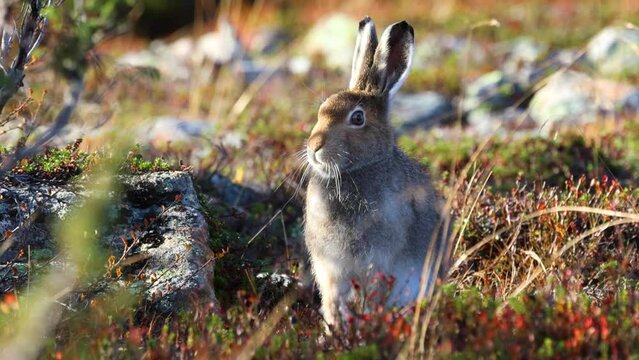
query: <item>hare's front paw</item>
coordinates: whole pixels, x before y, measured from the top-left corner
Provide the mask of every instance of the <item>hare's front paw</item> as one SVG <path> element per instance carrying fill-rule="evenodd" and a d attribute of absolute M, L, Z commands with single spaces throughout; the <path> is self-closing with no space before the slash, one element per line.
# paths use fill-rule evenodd
<path fill-rule="evenodd" d="M 348 319 L 351 314 L 349 310 L 348 303 L 345 299 L 340 298 L 333 301 L 322 302 L 322 312 L 325 323 L 324 324 L 325 332 L 328 334 L 338 333 L 344 330 L 344 321 Z"/>

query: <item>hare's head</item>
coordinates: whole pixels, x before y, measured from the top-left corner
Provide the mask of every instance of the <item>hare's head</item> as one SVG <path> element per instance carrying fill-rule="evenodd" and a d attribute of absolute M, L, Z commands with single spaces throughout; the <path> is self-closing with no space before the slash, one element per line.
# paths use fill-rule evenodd
<path fill-rule="evenodd" d="M 349 172 L 383 160 L 391 156 L 394 142 L 393 132 L 388 119 L 389 104 L 391 99 L 406 79 L 411 64 L 414 45 L 413 29 L 405 20 L 386 27 L 378 44 L 374 22 L 366 16 L 359 24 L 359 32 L 355 49 L 349 88 L 330 96 L 319 108 L 318 119 L 307 142 L 307 153 L 309 162 L 316 173 L 324 177 L 334 177 L 339 172 Z"/>

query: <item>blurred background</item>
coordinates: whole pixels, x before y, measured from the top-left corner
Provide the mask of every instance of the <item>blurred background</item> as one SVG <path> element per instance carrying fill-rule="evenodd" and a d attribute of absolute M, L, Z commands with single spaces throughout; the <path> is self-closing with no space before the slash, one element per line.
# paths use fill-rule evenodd
<path fill-rule="evenodd" d="M 275 185 L 275 173 L 289 173 L 293 166 L 284 160 L 300 148 L 312 125 L 319 102 L 331 93 L 346 86 L 358 22 L 365 14 L 374 17 L 379 33 L 390 23 L 406 18 L 415 28 L 416 50 L 411 74 L 396 100 L 392 116 L 399 133 L 413 140 L 417 137 L 460 138 L 478 135 L 544 133 L 576 124 L 603 123 L 597 119 L 615 119 L 636 110 L 638 97 L 635 87 L 639 67 L 636 52 L 639 36 L 634 25 L 639 19 L 639 2 L 630 0 L 608 1 L 419 1 L 321 1 L 193 1 L 113 0 L 105 1 L 68 1 L 52 10 L 51 25 L 41 47 L 37 49 L 25 80 L 31 98 L 43 101 L 37 117 L 18 126 L 32 135 L 45 130 L 55 113 L 45 111 L 64 96 L 58 81 L 76 70 L 83 73 L 84 87 L 82 99 L 56 145 L 63 145 L 82 137 L 82 149 L 96 149 L 124 128 L 146 149 L 193 166 L 196 171 L 212 171 L 224 160 L 226 176 L 244 175 L 268 189 Z M 13 143 L 22 135 L 19 131 L 3 131 L 2 142 Z M 542 93 L 536 94 L 550 75 L 561 72 Z M 215 149 L 221 145 L 227 150 L 223 160 Z M 252 156 L 259 149 L 260 157 Z"/>

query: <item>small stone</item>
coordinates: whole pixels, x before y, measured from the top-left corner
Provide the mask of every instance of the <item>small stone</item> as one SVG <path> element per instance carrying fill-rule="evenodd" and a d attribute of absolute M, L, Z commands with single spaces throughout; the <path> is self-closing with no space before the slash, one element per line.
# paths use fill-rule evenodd
<path fill-rule="evenodd" d="M 593 78 L 585 74 L 571 70 L 557 73 L 550 78 L 547 84 L 536 93 L 530 103 L 530 115 L 539 127 L 550 128 L 561 125 L 590 123 L 606 116 L 615 116 L 617 104 L 634 89 L 627 84 L 615 82 L 610 80 Z"/>
<path fill-rule="evenodd" d="M 230 179 L 222 175 L 216 173 L 211 176 L 210 181 L 214 188 L 218 196 L 226 205 L 234 207 L 242 207 L 263 201 L 268 197 L 268 195 L 248 186 L 233 183 Z"/>
<path fill-rule="evenodd" d="M 235 28 L 225 19 L 220 19 L 217 31 L 207 33 L 199 37 L 196 42 L 196 53 L 201 56 L 205 60 L 209 61 L 217 65 L 223 65 L 242 58 L 244 51 L 242 46 L 237 36 Z"/>
<path fill-rule="evenodd" d="M 342 13 L 333 13 L 319 20 L 308 32 L 303 41 L 303 47 L 302 51 L 304 54 L 317 55 L 322 57 L 326 65 L 330 68 L 342 70 L 346 72 L 350 71 L 355 43 L 356 41 L 358 20 Z"/>
<path fill-rule="evenodd" d="M 428 92 L 413 94 L 398 94 L 395 98 L 391 107 L 394 119 L 399 120 L 393 122 L 397 128 L 399 133 L 403 133 L 408 132 L 417 128 L 427 129 L 431 127 L 454 118 L 456 113 L 450 101 L 443 96 L 437 93 L 428 91 Z"/>
<path fill-rule="evenodd" d="M 163 42 L 159 40 L 154 40 L 147 49 L 140 51 L 126 53 L 117 60 L 118 65 L 124 67 L 152 68 L 157 70 L 162 76 L 172 80 L 187 80 L 190 75 L 190 69 L 187 63 L 174 54 L 170 48 Z"/>
<path fill-rule="evenodd" d="M 161 117 L 151 120 L 150 128 L 141 129 L 140 136 L 144 138 L 146 142 L 151 143 L 154 147 L 159 148 L 166 147 L 168 142 L 177 147 L 192 145 L 196 141 L 205 137 L 210 138 L 215 133 L 216 127 L 214 123 L 203 120 L 187 120 L 178 118 L 168 117 Z"/>
<path fill-rule="evenodd" d="M 283 48 L 289 40 L 289 36 L 284 30 L 276 28 L 261 28 L 253 36 L 251 40 L 249 49 L 252 53 L 256 53 L 266 55 L 272 55 Z"/>
<path fill-rule="evenodd" d="M 499 46 L 504 58 L 501 68 L 505 73 L 515 78 L 520 84 L 522 88 L 528 88 L 534 84 L 534 75 L 538 69 L 537 62 L 547 53 L 548 49 L 547 45 L 536 41 L 529 37 L 521 37 Z"/>
<path fill-rule="evenodd" d="M 502 109 L 516 104 L 524 95 L 524 94 L 518 83 L 508 75 L 501 71 L 496 70 L 481 76 L 466 88 L 464 101 L 462 106 L 465 111 L 469 111 L 481 108 L 492 110 Z"/>
<path fill-rule="evenodd" d="M 590 41 L 586 55 L 587 60 L 597 69 L 600 74 L 607 76 L 623 76 L 639 74 L 639 31 L 635 28 L 616 26 L 611 26 L 605 28 L 600 32 Z"/>
<path fill-rule="evenodd" d="M 518 131 L 527 130 L 534 128 L 535 124 L 525 110 L 517 108 L 510 108 L 500 111 L 490 111 L 482 108 L 469 112 L 466 117 L 466 120 L 473 133 L 479 135 L 490 135 L 507 131 Z"/>
<path fill-rule="evenodd" d="M 190 63 L 192 59 L 195 48 L 195 41 L 190 37 L 183 37 L 176 40 L 168 45 L 168 49 L 171 54 L 184 63 Z"/>
<path fill-rule="evenodd" d="M 619 107 L 620 111 L 626 114 L 639 114 L 639 90 L 634 90 L 627 95 L 620 103 Z"/>
<path fill-rule="evenodd" d="M 293 56 L 288 62 L 288 67 L 289 71 L 293 74 L 302 76 L 307 74 L 310 70 L 312 66 L 312 62 L 308 57 L 302 56 Z"/>

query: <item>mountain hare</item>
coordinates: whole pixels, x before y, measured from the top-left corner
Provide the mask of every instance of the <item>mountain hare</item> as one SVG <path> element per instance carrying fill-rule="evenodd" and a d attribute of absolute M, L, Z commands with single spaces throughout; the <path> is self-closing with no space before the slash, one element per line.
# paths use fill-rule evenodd
<path fill-rule="evenodd" d="M 313 273 L 322 297 L 322 311 L 327 324 L 335 324 L 340 308 L 352 295 L 352 281 L 370 282 L 370 275 L 378 272 L 395 277 L 392 300 L 396 306 L 414 301 L 418 294 L 423 266 L 431 241 L 438 241 L 432 248 L 435 254 L 444 252 L 442 236 L 432 236 L 440 221 L 439 199 L 432 188 L 430 180 L 417 163 L 406 156 L 396 145 L 388 114 L 390 101 L 407 77 L 412 59 L 414 44 L 413 28 L 405 21 L 396 23 L 385 29 L 378 44 L 374 23 L 368 16 L 360 22 L 349 88 L 330 96 L 319 108 L 318 119 L 307 142 L 306 156 L 311 169 L 306 201 L 305 226 L 305 240 L 310 256 Z M 431 265 L 428 274 L 427 286 L 433 286 L 434 280 L 440 270 Z"/>

